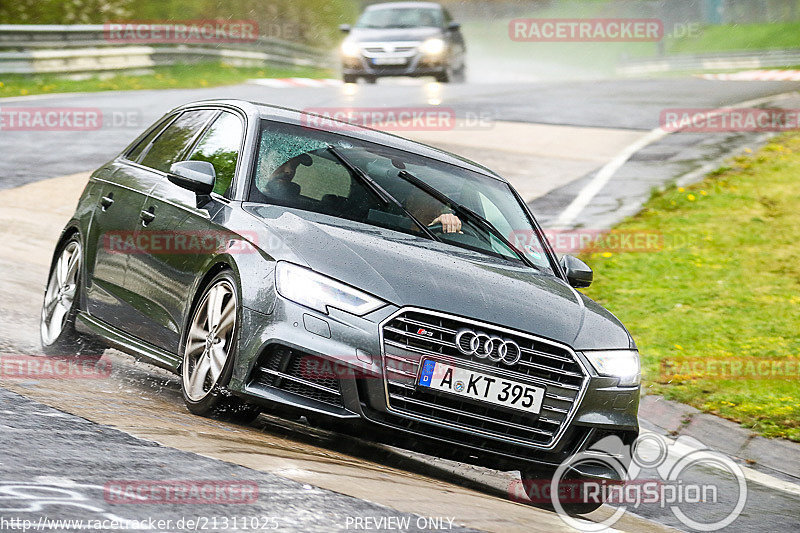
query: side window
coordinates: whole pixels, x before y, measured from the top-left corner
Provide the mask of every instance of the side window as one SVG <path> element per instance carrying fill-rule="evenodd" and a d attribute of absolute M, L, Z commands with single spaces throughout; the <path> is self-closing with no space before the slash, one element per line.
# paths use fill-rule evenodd
<path fill-rule="evenodd" d="M 214 122 L 193 151 L 188 159 L 210 162 L 215 167 L 216 179 L 213 191 L 221 195 L 226 195 L 232 185 L 243 137 L 243 123 L 236 115 L 224 111 Z"/>
<path fill-rule="evenodd" d="M 143 158 L 140 164 L 164 172 L 168 172 L 171 165 L 180 160 L 188 145 L 211 117 L 217 112 L 209 110 L 185 112 L 160 134 Z"/>
<path fill-rule="evenodd" d="M 169 117 L 151 129 L 149 133 L 126 155 L 126 158 L 131 161 L 136 161 L 146 147 L 150 144 L 153 139 L 164 127 L 167 124 L 175 118 L 174 115 Z"/>

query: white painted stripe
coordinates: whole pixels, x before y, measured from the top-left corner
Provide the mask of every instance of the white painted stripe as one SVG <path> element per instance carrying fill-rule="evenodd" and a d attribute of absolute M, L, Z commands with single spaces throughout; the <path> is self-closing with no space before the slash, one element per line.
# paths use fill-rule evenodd
<path fill-rule="evenodd" d="M 569 227 L 583 210 L 594 198 L 610 180 L 614 175 L 634 154 L 648 145 L 661 139 L 674 132 L 668 132 L 659 127 L 651 131 L 618 154 L 613 160 L 606 164 L 561 213 L 554 223 L 554 229 L 563 229 Z M 725 109 L 751 107 L 781 98 L 797 95 L 791 92 L 751 100 L 728 106 Z M 708 113 L 708 117 L 720 115 L 725 111 Z"/>
<path fill-rule="evenodd" d="M 747 480 L 772 489 L 796 496 L 800 496 L 800 485 L 786 481 L 742 465 L 739 465 L 744 475 Z M 713 458 L 714 454 L 710 453 L 704 454 L 689 446 L 681 442 L 659 435 L 669 442 L 670 455 L 676 460 L 693 453 L 698 457 Z M 729 471 L 716 463 L 710 461 L 703 464 L 724 472 Z M 657 452 L 655 445 L 650 443 L 649 439 L 643 439 L 641 444 L 645 450 L 650 447 Z M 641 434 L 652 433 L 656 433 L 646 430 L 641 430 Z"/>
<path fill-rule="evenodd" d="M 572 223 L 583 210 L 602 189 L 619 169 L 638 151 L 669 134 L 659 127 L 653 130 L 626 148 L 604 166 L 590 182 L 582 189 L 578 195 L 559 216 L 555 223 L 555 228 L 562 228 Z"/>

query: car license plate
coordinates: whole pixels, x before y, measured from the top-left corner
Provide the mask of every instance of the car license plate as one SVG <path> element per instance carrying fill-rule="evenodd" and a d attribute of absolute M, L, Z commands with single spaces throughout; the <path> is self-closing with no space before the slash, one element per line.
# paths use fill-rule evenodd
<path fill-rule="evenodd" d="M 418 381 L 419 386 L 449 393 L 462 397 L 473 399 L 535 414 L 540 412 L 544 395 L 546 391 L 545 387 L 536 386 L 474 371 L 469 369 L 451 365 L 429 359 L 424 359 L 422 365 Z"/>
<path fill-rule="evenodd" d="M 406 58 L 376 58 L 372 60 L 374 65 L 406 65 Z"/>

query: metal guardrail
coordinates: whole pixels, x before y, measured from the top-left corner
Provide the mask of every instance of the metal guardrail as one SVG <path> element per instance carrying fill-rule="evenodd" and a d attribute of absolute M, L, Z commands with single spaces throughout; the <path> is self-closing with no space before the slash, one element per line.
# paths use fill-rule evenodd
<path fill-rule="evenodd" d="M 273 38 L 260 37 L 256 40 L 228 43 L 126 43 L 107 39 L 107 28 L 102 25 L 0 25 L 0 73 L 73 73 L 141 69 L 157 66 L 206 61 L 218 61 L 234 66 L 286 65 L 331 67 L 333 63 L 332 53 L 301 44 Z"/>
<path fill-rule="evenodd" d="M 800 65 L 800 49 L 792 50 L 772 50 L 736 52 L 708 54 L 667 56 L 663 58 L 642 60 L 631 60 L 617 66 L 616 70 L 619 75 L 628 76 L 633 76 L 685 71 L 700 71 L 733 69 L 772 68 Z"/>

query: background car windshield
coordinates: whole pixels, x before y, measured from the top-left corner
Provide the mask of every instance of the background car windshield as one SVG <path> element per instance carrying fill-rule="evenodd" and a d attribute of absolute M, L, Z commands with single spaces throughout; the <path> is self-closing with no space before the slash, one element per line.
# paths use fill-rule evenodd
<path fill-rule="evenodd" d="M 414 221 L 414 217 L 446 243 L 514 260 L 520 260 L 514 251 L 480 225 L 461 217 L 462 232 L 445 233 L 436 221 L 442 215 L 453 213 L 448 206 L 399 176 L 401 170 L 407 171 L 445 195 L 451 200 L 469 208 L 489 221 L 509 241 L 515 244 L 537 268 L 550 272 L 551 266 L 546 253 L 526 213 L 506 183 L 465 169 L 410 153 L 303 127 L 265 121 L 262 126 L 257 168 L 249 196 L 250 201 L 279 205 L 328 215 L 420 236 L 426 235 Z M 379 197 L 349 171 L 330 150 L 329 146 L 367 174 L 384 189 L 401 202 L 412 218 L 399 206 L 383 203 Z"/>
<path fill-rule="evenodd" d="M 385 8 L 383 9 L 375 9 L 366 11 L 358 20 L 355 27 L 364 28 L 394 28 L 417 27 L 441 27 L 442 23 L 442 15 L 440 10 L 435 8 Z"/>

